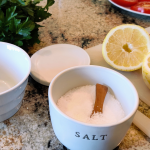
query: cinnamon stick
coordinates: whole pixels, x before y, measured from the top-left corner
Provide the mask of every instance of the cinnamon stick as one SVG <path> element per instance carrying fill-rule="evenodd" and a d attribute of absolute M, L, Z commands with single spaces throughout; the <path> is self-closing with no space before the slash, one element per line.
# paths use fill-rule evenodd
<path fill-rule="evenodd" d="M 104 100 L 108 90 L 108 87 L 100 84 L 96 84 L 96 98 L 94 108 L 92 112 L 91 116 L 95 113 L 99 112 L 103 113 L 103 106 Z"/>

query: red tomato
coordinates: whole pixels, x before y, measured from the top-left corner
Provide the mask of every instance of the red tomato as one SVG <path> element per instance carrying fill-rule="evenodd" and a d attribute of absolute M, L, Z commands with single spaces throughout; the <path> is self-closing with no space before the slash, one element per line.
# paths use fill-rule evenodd
<path fill-rule="evenodd" d="M 138 0 L 138 2 L 144 2 L 142 1 L 146 2 L 150 2 L 150 0 Z"/>
<path fill-rule="evenodd" d="M 136 4 L 138 1 L 139 0 L 111 0 L 116 3 L 117 3 L 117 4 L 122 6 L 129 7 Z"/>
<path fill-rule="evenodd" d="M 138 2 L 138 3 L 130 7 L 132 8 L 129 9 L 136 11 L 144 13 L 146 13 L 150 14 L 150 2 Z"/>

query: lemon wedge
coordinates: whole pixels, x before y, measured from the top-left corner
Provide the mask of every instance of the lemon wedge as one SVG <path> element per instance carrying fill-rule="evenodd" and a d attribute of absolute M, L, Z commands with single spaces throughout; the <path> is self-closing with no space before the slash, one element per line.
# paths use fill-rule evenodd
<path fill-rule="evenodd" d="M 114 68 L 119 70 L 126 71 L 133 71 L 138 69 L 142 67 L 142 63 L 144 58 L 150 50 L 150 39 L 149 34 L 145 29 L 140 26 L 131 24 L 125 24 L 116 27 L 110 30 L 108 34 L 106 36 L 103 43 L 102 48 L 102 53 L 103 57 L 108 64 Z"/>
<path fill-rule="evenodd" d="M 150 53 L 148 53 L 144 59 L 142 66 L 142 73 L 143 79 L 148 88 L 150 89 Z"/>

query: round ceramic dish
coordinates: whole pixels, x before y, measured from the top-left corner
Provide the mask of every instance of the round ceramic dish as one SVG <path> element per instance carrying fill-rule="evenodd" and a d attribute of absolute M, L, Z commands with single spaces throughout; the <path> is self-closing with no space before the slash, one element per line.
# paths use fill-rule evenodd
<path fill-rule="evenodd" d="M 31 63 L 30 58 L 26 52 L 22 49 L 12 44 L 7 43 L 3 42 L 0 42 L 0 48 L 1 46 L 0 53 L 0 99 L 0 122 L 7 119 L 15 114 L 20 107 L 21 106 L 21 102 L 24 96 L 26 86 L 28 81 L 28 77 L 30 72 L 31 67 Z"/>
<path fill-rule="evenodd" d="M 54 76 L 63 70 L 74 66 L 86 65 L 90 65 L 90 58 L 86 51 L 79 47 L 74 45 L 66 44 L 55 44 L 57 45 L 52 45 L 44 48 L 38 51 L 32 55 L 31 60 L 31 75 L 33 79 L 41 84 L 48 86 L 49 86 L 50 83 Z"/>
<path fill-rule="evenodd" d="M 63 144 L 68 148 L 72 150 L 111 150 L 118 146 L 118 145 L 124 137 L 132 122 L 134 116 L 138 107 L 139 102 L 139 98 L 136 90 L 132 83 L 125 77 L 119 73 L 113 70 L 103 67 L 90 65 L 88 66 L 73 67 L 63 71 L 55 76 L 51 82 L 48 92 L 49 102 L 49 107 L 52 124 L 55 134 L 62 144 Z M 64 114 L 57 106 L 57 100 L 68 91 L 74 88 L 79 86 L 90 85 L 95 85 L 96 83 L 103 84 L 109 87 L 113 91 L 114 95 L 120 102 L 125 112 L 125 117 L 116 123 L 108 125 L 93 125 L 77 121 Z"/>

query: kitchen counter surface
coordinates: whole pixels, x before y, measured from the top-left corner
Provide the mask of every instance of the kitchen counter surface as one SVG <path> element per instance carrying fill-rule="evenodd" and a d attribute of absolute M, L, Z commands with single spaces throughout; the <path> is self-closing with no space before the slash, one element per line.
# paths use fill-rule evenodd
<path fill-rule="evenodd" d="M 112 5 L 106 0 L 56 0 L 54 5 L 49 8 L 49 12 L 53 15 L 39 24 L 45 27 L 40 28 L 39 32 L 41 43 L 37 44 L 30 48 L 29 53 L 30 56 L 35 52 L 40 49 L 47 46 L 54 44 L 61 43 L 66 43 L 76 45 L 85 49 L 95 46 L 102 43 L 105 37 L 110 30 L 114 27 L 123 24 L 136 24 L 141 26 L 145 28 L 150 26 L 150 17 L 134 14 L 120 9 Z M 35 81 L 29 76 L 29 80 L 20 110 L 11 118 L 0 123 L 0 149 L 3 150 L 67 150 L 67 148 L 60 143 L 56 137 L 53 131 L 49 115 L 48 94 L 48 87 L 40 84 Z M 125 137 L 116 150 L 150 150 L 150 138 L 147 136 L 138 128 L 133 124 L 132 124 Z M 138 109 L 143 113 L 150 118 L 150 107 L 143 102 L 141 100 Z M 45 6 L 47 0 L 43 0 L 40 5 Z"/>

